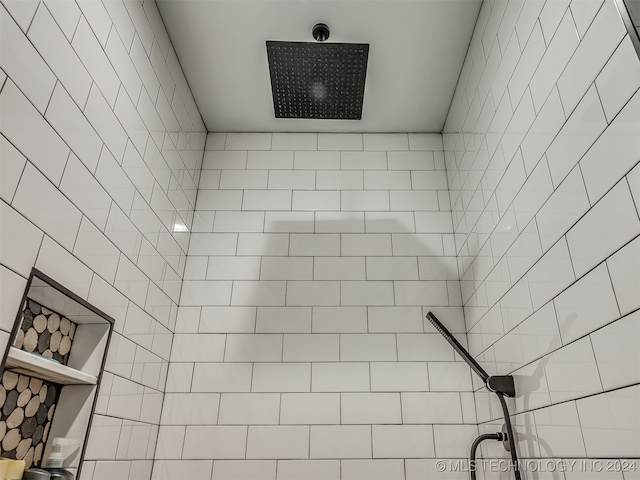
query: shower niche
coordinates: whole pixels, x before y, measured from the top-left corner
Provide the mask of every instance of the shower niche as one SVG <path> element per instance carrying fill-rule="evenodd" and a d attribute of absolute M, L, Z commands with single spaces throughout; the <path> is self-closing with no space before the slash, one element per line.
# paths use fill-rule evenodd
<path fill-rule="evenodd" d="M 0 385 L 0 456 L 25 460 L 26 468 L 43 466 L 52 446 L 53 439 L 59 437 L 71 438 L 80 442 L 81 447 L 68 457 L 63 466 L 77 474 L 83 458 L 114 321 L 113 319 L 37 269 L 32 269 L 2 362 Z"/>

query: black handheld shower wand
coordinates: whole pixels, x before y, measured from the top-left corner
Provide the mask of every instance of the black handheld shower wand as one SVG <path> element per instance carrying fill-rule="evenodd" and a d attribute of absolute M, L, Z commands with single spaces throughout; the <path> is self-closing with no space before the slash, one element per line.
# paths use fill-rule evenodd
<path fill-rule="evenodd" d="M 513 376 L 509 375 L 497 376 L 490 376 L 439 320 L 432 312 L 428 312 L 427 318 L 438 332 L 445 338 L 454 349 L 466 362 L 477 375 L 481 378 L 487 389 L 497 395 L 502 407 L 505 423 L 506 443 L 502 432 L 494 435 L 480 435 L 473 443 L 471 450 L 470 460 L 471 464 L 470 467 L 471 479 L 475 480 L 476 476 L 475 465 L 475 452 L 480 442 L 488 439 L 492 439 L 502 441 L 506 449 L 510 451 L 515 478 L 517 480 L 521 480 L 513 430 L 507 405 L 504 397 L 515 397 L 515 388 Z"/>

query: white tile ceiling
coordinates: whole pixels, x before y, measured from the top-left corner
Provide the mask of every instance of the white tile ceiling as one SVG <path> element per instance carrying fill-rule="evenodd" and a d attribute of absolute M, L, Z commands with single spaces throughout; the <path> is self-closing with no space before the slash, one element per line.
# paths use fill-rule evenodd
<path fill-rule="evenodd" d="M 158 0 L 159 8 L 205 123 L 210 131 L 338 132 L 441 132 L 473 30 L 482 0 Z M 370 43 L 370 49 L 362 120 L 275 119 L 265 41 L 314 41 L 310 31 L 317 22 L 327 23 L 331 30 L 330 42 Z"/>

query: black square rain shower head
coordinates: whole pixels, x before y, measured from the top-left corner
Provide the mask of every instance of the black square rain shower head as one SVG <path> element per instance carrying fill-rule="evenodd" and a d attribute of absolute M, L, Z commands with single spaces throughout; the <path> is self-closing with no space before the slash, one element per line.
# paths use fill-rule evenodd
<path fill-rule="evenodd" d="M 333 119 L 360 120 L 362 116 L 363 100 L 369 48 L 369 44 L 266 41 L 271 80 L 275 117 L 280 118 Z"/>

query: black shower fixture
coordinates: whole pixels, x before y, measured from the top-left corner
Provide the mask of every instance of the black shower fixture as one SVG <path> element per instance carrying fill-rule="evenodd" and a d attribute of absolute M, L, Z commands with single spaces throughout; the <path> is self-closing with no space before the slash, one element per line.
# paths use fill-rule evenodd
<path fill-rule="evenodd" d="M 329 39 L 330 33 L 329 27 L 323 23 L 318 23 L 313 27 L 312 34 L 315 39 L 319 42 L 323 42 Z"/>
<path fill-rule="evenodd" d="M 312 35 L 317 42 L 266 41 L 266 45 L 271 82 L 275 118 L 297 119 L 327 119 L 360 120 L 362 116 L 365 82 L 368 60 L 369 44 L 326 42 L 330 35 L 329 27 L 323 23 L 317 23 L 312 30 Z"/>
<path fill-rule="evenodd" d="M 511 454 L 511 465 L 513 469 L 515 480 L 522 480 L 517 454 L 514 433 L 505 397 L 515 397 L 515 386 L 513 376 L 509 375 L 498 375 L 490 376 L 439 320 L 432 312 L 428 312 L 427 318 L 438 332 L 446 339 L 453 348 L 482 380 L 486 388 L 497 395 L 502 408 L 505 422 L 501 432 L 480 435 L 474 440 L 471 447 L 469 469 L 471 480 L 476 480 L 476 452 L 480 443 L 486 440 L 494 440 L 501 441 L 504 447 Z"/>

